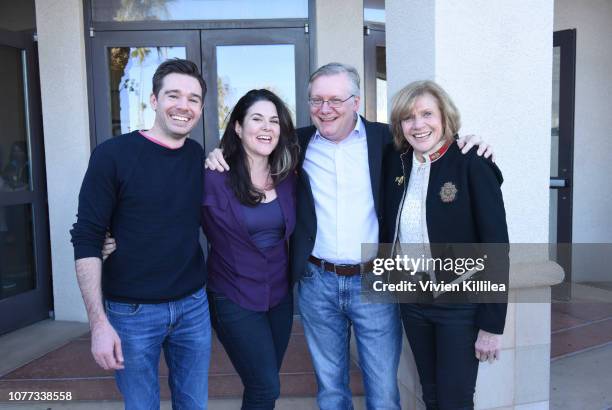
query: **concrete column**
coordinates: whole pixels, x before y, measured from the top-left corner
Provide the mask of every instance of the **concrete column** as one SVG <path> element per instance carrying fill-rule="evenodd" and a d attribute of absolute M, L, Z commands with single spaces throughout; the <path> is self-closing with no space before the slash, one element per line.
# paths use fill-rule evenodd
<path fill-rule="evenodd" d="M 316 0 L 315 21 L 314 35 L 316 35 L 315 66 L 319 67 L 330 62 L 338 62 L 352 65 L 357 69 L 361 78 L 361 89 L 363 98 L 364 59 L 363 36 L 363 0 L 352 0 L 348 2 L 344 0 Z"/>
<path fill-rule="evenodd" d="M 83 2 L 79 0 L 36 0 L 36 22 L 37 26 L 42 106 L 47 180 L 55 318 L 61 320 L 85 321 L 86 317 L 75 275 L 73 254 L 69 231 L 76 218 L 78 193 L 90 153 L 90 145 L 83 14 Z"/>
<path fill-rule="evenodd" d="M 458 1 L 440 0 L 424 0 L 418 1 L 386 0 L 387 63 L 389 98 L 410 81 L 426 79 L 435 80 L 447 90 L 461 112 L 463 126 L 460 132 L 478 134 L 494 146 L 498 163 L 506 179 L 503 187 L 511 241 L 516 242 L 548 242 L 550 144 L 553 0 L 529 1 L 498 0 L 494 2 L 483 0 Z"/>
<path fill-rule="evenodd" d="M 477 134 L 494 146 L 498 164 L 504 175 L 503 190 L 511 243 L 548 243 L 550 151 L 553 0 L 500 0 L 492 2 L 485 0 L 452 1 L 448 0 L 386 0 L 387 68 L 388 72 L 389 106 L 393 95 L 409 82 L 425 79 L 434 80 L 447 90 L 461 112 L 462 122 L 461 134 Z M 548 408 L 550 325 L 550 306 L 546 303 L 518 303 L 510 306 L 503 346 L 502 359 L 493 365 L 481 364 L 477 387 L 476 408 Z M 406 343 L 399 373 L 405 408 L 421 408 L 420 389 L 411 354 Z M 556 266 L 547 265 L 542 255 L 541 265 L 552 275 L 546 284 L 513 284 L 511 298 L 527 295 L 537 295 L 530 300 L 544 301 L 550 297 L 548 286 L 563 277 Z M 535 278 L 541 271 L 519 269 L 514 261 L 510 275 Z M 527 335 L 539 328 L 537 340 Z"/>

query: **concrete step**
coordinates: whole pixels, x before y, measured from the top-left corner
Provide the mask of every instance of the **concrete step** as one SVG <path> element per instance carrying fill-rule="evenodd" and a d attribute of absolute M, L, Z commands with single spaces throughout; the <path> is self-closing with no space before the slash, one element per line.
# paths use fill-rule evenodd
<path fill-rule="evenodd" d="M 87 410 L 124 410 L 123 403 L 116 401 L 94 402 L 81 402 L 48 403 L 0 404 L 0 409 L 5 410 Z M 317 408 L 315 398 L 281 398 L 277 401 L 276 410 L 311 410 Z M 209 401 L 208 410 L 235 410 L 240 408 L 241 402 L 239 399 L 214 399 Z M 355 410 L 364 410 L 365 406 L 363 397 L 356 397 L 353 400 Z M 171 404 L 168 400 L 161 403 L 161 410 L 172 410 Z"/>
<path fill-rule="evenodd" d="M 553 303 L 551 310 L 551 358 L 554 360 L 612 343 L 612 303 L 583 303 L 578 301 L 570 303 Z"/>
<path fill-rule="evenodd" d="M 70 341 L 66 344 L 0 377 L 0 401 L 4 401 L 10 391 L 72 391 L 73 400 L 86 401 L 122 400 L 120 394 L 116 387 L 112 372 L 100 369 L 91 357 L 89 334 L 85 334 Z M 299 397 L 316 397 L 316 380 L 301 323 L 296 320 L 292 333 L 289 345 L 281 371 L 281 394 L 282 398 Z M 215 336 L 213 341 L 209 382 L 209 397 L 214 398 L 241 398 L 243 389 L 241 382 L 223 348 Z M 353 361 L 350 368 L 351 388 L 356 396 L 363 395 L 362 377 L 357 365 Z M 163 400 L 168 400 L 170 396 L 167 380 L 168 371 L 162 356 L 160 363 L 160 393 Z"/>

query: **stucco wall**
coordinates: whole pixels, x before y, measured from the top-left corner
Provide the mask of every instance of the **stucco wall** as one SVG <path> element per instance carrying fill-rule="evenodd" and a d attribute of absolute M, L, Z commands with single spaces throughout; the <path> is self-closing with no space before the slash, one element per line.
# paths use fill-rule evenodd
<path fill-rule="evenodd" d="M 403 0 L 386 0 L 387 65 L 390 97 L 409 82 L 425 79 L 435 80 L 448 91 L 462 114 L 461 134 L 476 133 L 494 146 L 498 164 L 504 175 L 503 191 L 511 242 L 548 242 L 551 92 L 553 11 L 553 0 L 529 1 L 502 0 L 492 1 L 482 0 L 460 1 L 437 0 L 407 2 Z M 550 305 L 545 303 L 510 303 L 503 340 L 501 360 L 493 365 L 481 364 L 477 384 L 476 409 L 547 409 L 549 404 L 550 326 Z M 399 379 L 404 407 L 421 409 L 420 387 L 409 345 L 405 339 Z M 546 302 L 551 290 L 544 286 L 532 289 L 513 289 L 510 298 L 528 296 Z M 527 276 L 542 275 L 535 267 Z"/>
<path fill-rule="evenodd" d="M 612 243 L 612 192 L 609 188 L 610 163 L 612 148 L 612 138 L 609 133 L 612 128 L 612 104 L 609 99 L 612 94 L 612 83 L 610 73 L 612 65 L 612 49 L 610 43 L 612 36 L 612 2 L 608 0 L 591 0 L 578 2 L 570 0 L 556 0 L 555 5 L 554 30 L 576 29 L 576 72 L 575 95 L 574 160 L 573 209 L 573 243 Z M 573 281 L 598 280 L 612 280 L 609 269 L 604 260 L 576 255 L 572 268 Z"/>
<path fill-rule="evenodd" d="M 76 215 L 78 193 L 90 153 L 89 127 L 82 0 L 36 0 L 36 11 L 41 91 L 46 162 L 54 302 L 55 318 L 61 320 L 87 320 L 75 276 L 73 254 L 69 231 Z"/>
<path fill-rule="evenodd" d="M 363 37 L 363 0 L 352 0 L 348 2 L 344 0 L 316 0 L 315 21 L 314 33 L 315 37 L 315 68 L 331 62 L 338 62 L 352 65 L 358 70 L 361 80 L 361 90 L 363 99 L 364 58 Z"/>
<path fill-rule="evenodd" d="M 485 0 L 462 2 L 437 1 L 413 2 L 408 6 L 401 0 L 388 0 L 386 4 L 387 14 L 387 61 L 390 97 L 410 81 L 432 79 L 440 83 L 450 94 L 462 114 L 461 134 L 477 134 L 493 145 L 497 156 L 497 162 L 504 175 L 503 190 L 511 241 L 516 242 L 548 242 L 550 130 L 552 50 L 552 0 L 538 2 L 502 0 L 493 2 Z"/>

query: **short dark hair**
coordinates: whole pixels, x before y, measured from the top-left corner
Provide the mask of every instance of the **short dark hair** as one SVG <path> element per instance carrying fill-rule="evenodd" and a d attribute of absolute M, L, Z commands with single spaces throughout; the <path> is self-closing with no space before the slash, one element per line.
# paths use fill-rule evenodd
<path fill-rule="evenodd" d="M 175 73 L 187 75 L 197 79 L 200 84 L 202 91 L 202 100 L 204 97 L 207 90 L 206 84 L 196 64 L 189 60 L 175 58 L 173 59 L 169 59 L 160 64 L 153 75 L 152 84 L 152 92 L 157 97 L 162 86 L 165 76 Z"/>
<path fill-rule="evenodd" d="M 255 206 L 265 198 L 264 193 L 254 187 L 251 180 L 247 155 L 240 138 L 235 131 L 236 123 L 243 124 L 248 110 L 252 105 L 259 101 L 270 101 L 276 108 L 279 120 L 280 130 L 279 143 L 269 157 L 270 173 L 275 187 L 296 169 L 299 152 L 299 146 L 295 130 L 289 110 L 281 99 L 274 93 L 266 89 L 252 89 L 239 99 L 229 116 L 225 130 L 220 143 L 225 159 L 230 167 L 229 176 L 229 185 L 241 204 Z"/>

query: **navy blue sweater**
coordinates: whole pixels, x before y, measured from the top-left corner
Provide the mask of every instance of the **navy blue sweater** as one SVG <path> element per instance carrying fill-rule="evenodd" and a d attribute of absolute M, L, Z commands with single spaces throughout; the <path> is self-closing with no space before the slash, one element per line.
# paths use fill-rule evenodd
<path fill-rule="evenodd" d="M 100 257 L 106 230 L 117 240 L 117 250 L 103 263 L 102 286 L 104 297 L 111 300 L 135 303 L 158 303 L 181 298 L 204 286 L 206 275 L 203 253 L 199 242 L 200 222 L 200 204 L 203 188 L 203 150 L 197 142 L 187 139 L 183 147 L 176 149 L 168 149 L 147 139 L 136 131 L 113 138 L 99 145 L 92 153 L 80 192 L 77 220 L 71 231 L 75 258 Z"/>

